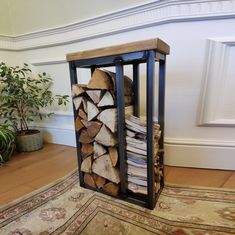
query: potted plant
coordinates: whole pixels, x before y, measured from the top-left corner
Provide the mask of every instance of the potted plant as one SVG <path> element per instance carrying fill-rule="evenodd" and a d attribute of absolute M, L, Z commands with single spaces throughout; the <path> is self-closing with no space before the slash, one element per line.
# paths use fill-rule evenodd
<path fill-rule="evenodd" d="M 50 89 L 52 82 L 51 77 L 45 72 L 35 75 L 26 63 L 21 67 L 17 66 L 13 67 L 1 62 L 0 65 L 0 116 L 9 120 L 15 126 L 17 135 L 17 151 L 33 151 L 42 148 L 42 137 L 39 130 L 31 129 L 28 125 L 38 118 L 49 117 L 54 113 L 42 114 L 41 109 L 51 105 L 55 102 L 59 105 L 66 105 L 68 101 L 68 95 L 53 95 Z"/>
<path fill-rule="evenodd" d="M 0 126 L 0 165 L 10 159 L 15 149 L 15 139 L 16 137 L 14 128 L 12 125 L 4 123 L 1 123 Z"/>

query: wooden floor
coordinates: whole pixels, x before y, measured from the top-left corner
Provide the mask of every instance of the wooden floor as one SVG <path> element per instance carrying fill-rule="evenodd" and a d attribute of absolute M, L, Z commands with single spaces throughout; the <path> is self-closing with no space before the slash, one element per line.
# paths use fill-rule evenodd
<path fill-rule="evenodd" d="M 18 154 L 10 161 L 6 164 L 0 167 L 0 205 L 3 205 L 46 185 L 62 177 L 77 168 L 76 153 L 75 148 L 61 145 L 50 144 L 46 144 L 43 149 L 35 152 Z M 166 182 L 171 183 L 191 185 L 216 187 L 227 188 L 231 188 L 235 189 L 235 172 L 231 171 L 213 170 L 198 169 L 174 167 L 166 167 Z"/>

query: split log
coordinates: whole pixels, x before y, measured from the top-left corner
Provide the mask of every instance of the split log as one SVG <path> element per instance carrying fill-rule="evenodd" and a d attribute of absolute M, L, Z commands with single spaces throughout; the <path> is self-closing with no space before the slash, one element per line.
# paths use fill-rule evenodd
<path fill-rule="evenodd" d="M 85 158 L 93 154 L 94 151 L 93 146 L 92 144 L 82 144 L 81 151 L 83 159 L 84 158 Z"/>
<path fill-rule="evenodd" d="M 113 147 L 111 147 L 107 150 L 109 150 L 109 156 L 111 160 L 113 166 L 115 167 L 117 163 L 118 159 L 118 153 L 117 148 Z"/>
<path fill-rule="evenodd" d="M 128 175 L 137 177 L 146 178 L 147 178 L 147 168 L 141 168 L 133 166 L 128 164 L 127 167 L 127 171 Z"/>
<path fill-rule="evenodd" d="M 125 106 L 129 106 L 133 104 L 133 95 L 126 95 L 125 94 L 124 99 Z"/>
<path fill-rule="evenodd" d="M 103 110 L 97 117 L 97 119 L 101 121 L 103 123 L 114 133 L 117 131 L 117 108 L 110 108 Z M 125 108 L 125 115 L 129 115 L 128 116 L 133 113 L 133 106 L 128 106 L 126 107 Z"/>
<path fill-rule="evenodd" d="M 98 157 L 103 155 L 107 152 L 105 148 L 101 145 L 95 141 L 94 142 L 94 159 L 98 158 Z"/>
<path fill-rule="evenodd" d="M 142 163 L 141 161 L 137 161 L 132 159 L 127 158 L 129 159 L 127 161 L 128 165 L 134 166 L 140 168 L 145 168 L 146 170 L 147 166 L 146 162 Z"/>
<path fill-rule="evenodd" d="M 138 185 L 142 186 L 147 187 L 147 178 L 143 178 L 135 176 L 129 176 L 128 174 L 128 182 L 133 183 L 137 185 Z"/>
<path fill-rule="evenodd" d="M 87 101 L 84 96 L 82 102 L 84 112 L 87 113 Z"/>
<path fill-rule="evenodd" d="M 111 109 L 107 109 L 101 112 L 97 117 L 98 121 L 99 120 L 107 126 L 113 133 L 117 131 L 117 109 L 115 108 L 109 108 Z"/>
<path fill-rule="evenodd" d="M 82 161 L 81 167 L 81 171 L 88 173 L 91 173 L 91 164 L 92 166 L 91 156 L 90 156 L 86 158 Z"/>
<path fill-rule="evenodd" d="M 133 114 L 133 105 L 128 105 L 130 106 L 126 106 L 125 109 L 125 117 L 127 117 Z"/>
<path fill-rule="evenodd" d="M 83 100 L 83 98 L 81 97 L 75 97 L 74 99 L 73 97 L 73 102 L 76 110 L 78 110 L 81 105 L 81 104 Z"/>
<path fill-rule="evenodd" d="M 91 137 L 90 136 L 87 130 L 88 129 L 83 129 L 80 134 L 79 138 L 79 142 L 84 143 L 82 144 L 87 144 L 92 142 L 95 140 Z"/>
<path fill-rule="evenodd" d="M 133 91 L 133 83 L 131 79 L 127 76 L 124 75 L 123 79 L 124 81 L 124 94 L 125 96 L 129 96 L 131 95 L 132 97 Z M 115 80 L 116 74 L 110 71 L 106 71 L 105 69 L 105 71 L 111 78 L 113 82 L 113 84 L 115 84 Z M 116 90 L 115 87 L 114 90 Z"/>
<path fill-rule="evenodd" d="M 90 121 L 96 117 L 99 113 L 99 109 L 92 103 L 93 102 L 87 101 L 87 109 L 88 121 Z"/>
<path fill-rule="evenodd" d="M 155 188 L 155 192 L 158 192 L 161 188 L 161 184 L 160 183 L 156 183 Z"/>
<path fill-rule="evenodd" d="M 120 181 L 119 170 L 113 167 L 112 164 L 112 163 L 108 154 L 106 154 L 101 156 L 94 161 L 92 165 L 92 171 L 98 175 L 103 177 L 115 183 L 119 183 Z"/>
<path fill-rule="evenodd" d="M 97 69 L 96 68 L 92 75 L 91 79 L 88 84 L 87 87 L 90 89 L 103 89 L 112 90 L 114 89 L 114 85 L 112 80 L 109 75 L 105 72 L 101 70 Z"/>
<path fill-rule="evenodd" d="M 127 149 L 128 151 L 136 153 L 142 155 L 146 155 L 147 157 L 147 154 L 146 150 L 142 150 L 137 148 L 134 146 L 127 145 L 126 147 L 126 151 Z"/>
<path fill-rule="evenodd" d="M 77 132 L 81 130 L 84 126 L 81 120 L 81 118 L 77 117 L 75 121 L 75 129 Z"/>
<path fill-rule="evenodd" d="M 120 186 L 111 182 L 110 182 L 106 184 L 105 184 L 103 188 L 104 190 L 105 191 L 113 196 L 116 196 L 114 197 L 118 196 L 120 187 L 118 187 Z"/>
<path fill-rule="evenodd" d="M 113 95 L 112 96 L 111 92 L 107 91 L 106 92 L 98 104 L 98 107 L 113 106 L 115 105 L 116 107 L 116 100 L 114 100 Z M 133 104 L 133 96 L 131 95 L 132 96 L 128 95 L 130 96 L 124 96 L 124 102 L 125 106 L 128 106 Z"/>
<path fill-rule="evenodd" d="M 142 140 L 137 139 L 130 137 L 128 137 L 127 135 L 126 140 L 127 145 L 138 148 L 139 149 L 147 151 L 147 142 Z"/>
<path fill-rule="evenodd" d="M 94 103 L 95 104 L 99 103 L 101 98 L 101 90 L 87 90 L 86 92 L 90 98 L 91 98 Z"/>
<path fill-rule="evenodd" d="M 138 154 L 133 152 L 127 151 L 126 152 L 127 157 L 129 160 L 129 158 L 134 160 L 138 162 L 143 162 L 144 163 L 145 162 L 146 164 L 147 160 L 147 159 L 145 155 Z"/>
<path fill-rule="evenodd" d="M 134 137 L 136 136 L 136 133 L 130 130 L 126 129 L 126 135 L 133 138 Z"/>
<path fill-rule="evenodd" d="M 134 116 L 131 115 L 126 118 L 126 124 L 136 129 L 133 131 L 136 131 L 145 134 L 147 133 L 146 120 L 142 118 L 138 118 Z M 154 123 L 154 130 L 156 131 L 160 129 L 160 125 L 156 123 Z"/>
<path fill-rule="evenodd" d="M 75 97 L 80 95 L 84 93 L 86 91 L 78 84 L 73 84 L 72 87 L 72 97 Z"/>
<path fill-rule="evenodd" d="M 114 104 L 114 100 L 112 94 L 108 91 L 106 91 L 104 95 L 98 104 L 98 107 L 111 106 L 115 105 Z"/>
<path fill-rule="evenodd" d="M 105 185 L 106 181 L 105 178 L 102 177 L 98 175 L 93 173 L 92 176 L 95 183 L 97 187 L 97 188 L 101 188 Z"/>
<path fill-rule="evenodd" d="M 118 160 L 118 152 L 115 146 L 118 144 L 117 135 L 117 108 L 115 84 L 115 74 L 111 72 L 107 72 L 97 69 L 96 68 L 87 86 L 83 87 L 79 85 L 74 85 L 72 88 L 73 103 L 78 111 L 78 116 L 76 130 L 80 131 L 79 141 L 82 143 L 81 148 L 81 152 L 83 160 L 81 165 L 81 169 L 84 173 L 84 183 L 90 187 L 98 189 L 102 188 L 106 192 L 114 196 L 119 195 L 120 185 L 119 186 L 120 180 L 119 169 L 116 168 Z M 125 106 L 132 103 L 133 99 L 133 87 L 131 79 L 125 76 L 124 77 L 124 98 Z M 131 166 L 137 168 L 142 163 L 146 163 L 146 155 L 144 160 L 140 158 L 141 163 L 136 162 L 136 158 L 128 160 Z M 133 106 L 129 106 L 125 108 L 125 115 L 132 115 L 133 111 Z"/>
<path fill-rule="evenodd" d="M 96 135 L 95 140 L 99 143 L 104 145 L 105 146 L 115 146 L 117 143 L 117 137 L 112 133 L 111 132 L 105 125 L 102 125 L 102 126 L 98 134 Z"/>
<path fill-rule="evenodd" d="M 78 114 L 83 120 L 87 120 L 87 114 L 81 109 L 80 108 Z"/>
<path fill-rule="evenodd" d="M 102 123 L 95 121 L 91 121 L 89 122 L 85 120 L 81 120 L 82 124 L 87 128 L 87 131 L 90 137 L 92 137 L 96 136 L 96 135 L 99 131 L 102 125 Z"/>
<path fill-rule="evenodd" d="M 142 194 L 147 195 L 147 187 L 140 186 L 132 183 L 128 183 L 128 189 L 133 192 L 135 193 L 139 193 Z"/>
<path fill-rule="evenodd" d="M 86 173 L 84 175 L 84 183 L 89 186 L 93 188 L 96 188 L 96 186 L 95 182 L 93 178 L 90 174 Z"/>

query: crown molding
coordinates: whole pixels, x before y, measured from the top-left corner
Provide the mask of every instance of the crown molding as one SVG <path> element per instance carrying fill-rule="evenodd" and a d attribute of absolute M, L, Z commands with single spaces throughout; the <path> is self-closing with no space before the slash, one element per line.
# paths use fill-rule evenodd
<path fill-rule="evenodd" d="M 179 22 L 203 20 L 228 19 L 235 18 L 235 0 L 161 0 L 143 4 L 138 6 L 104 15 L 75 23 L 69 25 L 65 25 L 60 27 L 47 29 L 42 31 L 28 33 L 26 34 L 14 36 L 8 36 L 0 35 L 0 49 L 3 50 L 19 51 L 37 48 L 41 48 L 72 43 L 94 38 L 128 31 L 150 26 L 161 25 L 174 22 Z"/>

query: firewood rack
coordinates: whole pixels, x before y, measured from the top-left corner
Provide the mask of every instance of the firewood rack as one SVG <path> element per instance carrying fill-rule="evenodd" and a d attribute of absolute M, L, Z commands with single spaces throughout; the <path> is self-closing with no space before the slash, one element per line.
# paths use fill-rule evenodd
<path fill-rule="evenodd" d="M 144 206 L 150 209 L 154 208 L 157 200 L 164 186 L 164 171 L 160 184 L 161 188 L 156 195 L 154 188 L 154 174 L 153 131 L 154 97 L 155 62 L 158 62 L 159 67 L 158 76 L 158 103 L 157 107 L 158 113 L 158 122 L 161 127 L 161 136 L 159 142 L 160 156 L 160 166 L 164 169 L 164 125 L 165 93 L 165 71 L 166 55 L 169 54 L 170 47 L 159 38 L 158 38 L 130 43 L 92 50 L 84 51 L 68 54 L 66 56 L 69 63 L 71 85 L 78 83 L 77 72 L 77 68 L 86 68 L 91 70 L 91 74 L 96 68 L 115 66 L 116 77 L 117 99 L 118 123 L 118 135 L 119 147 L 118 151 L 119 155 L 120 183 L 120 198 L 130 202 Z M 123 67 L 126 65 L 132 65 L 133 69 L 134 116 L 139 116 L 139 102 L 141 97 L 139 95 L 139 65 L 142 63 L 146 63 L 146 105 L 147 135 L 147 196 L 140 196 L 128 191 L 126 182 L 127 172 L 125 149 L 125 120 L 124 97 Z M 79 172 L 80 186 L 85 187 L 83 179 L 83 173 L 80 169 L 82 159 L 79 140 L 79 132 L 75 131 L 77 148 L 77 155 Z M 77 112 L 74 107 L 74 120 L 77 116 Z"/>

